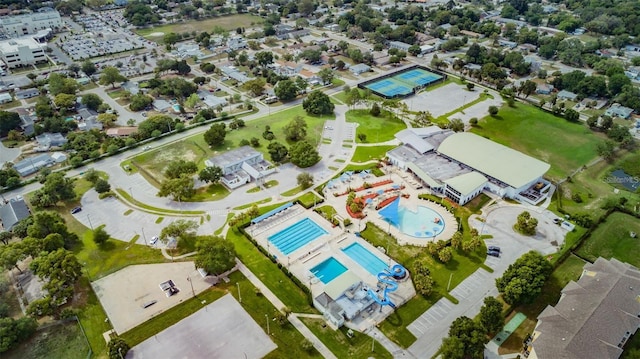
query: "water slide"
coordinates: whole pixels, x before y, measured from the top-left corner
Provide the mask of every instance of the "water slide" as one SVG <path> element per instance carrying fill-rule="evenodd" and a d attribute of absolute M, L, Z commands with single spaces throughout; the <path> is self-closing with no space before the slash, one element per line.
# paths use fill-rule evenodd
<path fill-rule="evenodd" d="M 394 276 L 403 277 L 407 273 L 404 267 L 396 263 L 391 269 L 391 274 L 386 270 L 377 274 L 378 280 L 386 285 L 383 291 L 383 299 L 381 300 L 376 292 L 371 289 L 367 290 L 369 295 L 375 301 L 382 306 L 387 305 L 391 306 L 392 308 L 396 308 L 395 304 L 388 298 L 388 293 L 393 292 L 398 289 L 398 284 L 393 278 Z"/>

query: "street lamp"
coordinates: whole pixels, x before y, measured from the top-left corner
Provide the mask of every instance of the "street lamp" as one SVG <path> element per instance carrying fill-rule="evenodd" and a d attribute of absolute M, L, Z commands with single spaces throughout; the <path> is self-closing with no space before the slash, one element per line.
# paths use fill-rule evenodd
<path fill-rule="evenodd" d="M 269 322 L 268 314 L 265 314 L 266 323 L 267 327 L 267 334 L 270 335 L 270 331 Z"/>
<path fill-rule="evenodd" d="M 238 296 L 239 303 L 243 302 L 242 301 L 241 295 L 239 282 L 237 282 Z"/>
<path fill-rule="evenodd" d="M 89 222 L 92 232 L 94 228 L 93 229 L 92 223 L 90 217 L 89 213 L 88 215 L 87 213 L 87 218 Z"/>
<path fill-rule="evenodd" d="M 193 297 L 195 297 L 195 292 L 193 286 L 192 281 L 189 275 L 187 278 L 188 282 L 189 281 L 192 291 Z"/>

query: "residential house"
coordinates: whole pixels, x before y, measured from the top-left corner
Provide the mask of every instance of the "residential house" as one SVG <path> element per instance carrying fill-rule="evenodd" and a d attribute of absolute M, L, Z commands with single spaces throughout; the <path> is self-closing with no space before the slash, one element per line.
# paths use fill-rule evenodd
<path fill-rule="evenodd" d="M 562 90 L 557 94 L 557 98 L 560 99 L 572 101 L 576 101 L 578 96 L 578 95 L 572 92 L 564 90 Z"/>
<path fill-rule="evenodd" d="M 233 79 L 235 80 L 241 84 L 243 84 L 248 81 L 251 80 L 246 74 L 236 69 L 235 66 L 221 66 L 220 69 L 222 73 L 228 77 Z"/>
<path fill-rule="evenodd" d="M 466 30 L 462 30 L 461 29 L 460 34 L 471 38 L 481 39 L 485 37 L 484 35 L 476 32 Z"/>
<path fill-rule="evenodd" d="M 412 45 L 403 42 L 395 41 L 390 41 L 389 44 L 389 48 L 392 49 L 398 49 L 407 52 Z"/>
<path fill-rule="evenodd" d="M 538 86 L 537 84 L 536 92 L 537 94 L 548 95 L 554 90 L 554 86 L 550 84 L 539 84 Z"/>
<path fill-rule="evenodd" d="M 247 42 L 244 38 L 240 37 L 232 37 L 227 40 L 227 45 L 229 50 L 234 51 L 236 51 L 240 49 L 244 49 L 248 47 L 248 43 Z"/>
<path fill-rule="evenodd" d="M 628 119 L 631 115 L 633 113 L 634 109 L 623 106 L 618 103 L 614 103 L 606 110 L 604 114 L 611 117 L 618 117 L 624 119 Z"/>
<path fill-rule="evenodd" d="M 524 61 L 530 65 L 530 71 L 533 72 L 538 72 L 542 67 L 542 63 L 537 57 L 533 56 L 524 56 Z"/>
<path fill-rule="evenodd" d="M 220 154 L 205 161 L 205 166 L 210 167 L 216 166 L 222 169 L 223 174 L 221 181 L 224 185 L 231 189 L 239 187 L 254 180 L 259 180 L 274 172 L 275 168 L 269 162 L 264 159 L 263 154 L 248 146 L 243 146 L 236 149 Z"/>
<path fill-rule="evenodd" d="M 358 64 L 349 67 L 349 71 L 353 73 L 354 75 L 358 76 L 363 73 L 371 71 L 371 67 L 365 64 Z"/>
<path fill-rule="evenodd" d="M 34 88 L 30 88 L 28 89 L 20 90 L 15 92 L 15 96 L 17 100 L 27 99 L 39 96 L 40 94 L 39 90 Z"/>
<path fill-rule="evenodd" d="M 525 352 L 529 359 L 583 358 L 617 359 L 622 355 L 624 346 L 628 339 L 635 334 L 640 324 L 640 270 L 628 264 L 615 259 L 608 260 L 600 257 L 592 264 L 587 262 L 578 281 L 571 281 L 562 290 L 562 294 L 556 306 L 548 306 L 540 314 L 530 342 Z"/>
<path fill-rule="evenodd" d="M 41 154 L 36 156 L 25 159 L 14 164 L 13 168 L 22 176 L 24 177 L 37 172 L 42 168 L 51 166 L 55 164 L 55 162 L 49 154 Z"/>
<path fill-rule="evenodd" d="M 295 62 L 279 60 L 269 66 L 277 75 L 289 77 L 298 75 L 303 68 L 303 65 Z"/>
<path fill-rule="evenodd" d="M 517 42 L 509 41 L 510 40 L 499 39 L 498 42 L 499 46 L 504 47 L 506 47 L 510 49 L 513 49 L 517 47 Z"/>
<path fill-rule="evenodd" d="M 60 133 L 44 133 L 35 137 L 36 141 L 38 144 L 38 146 L 45 147 L 61 147 L 67 143 L 67 139 Z"/>
<path fill-rule="evenodd" d="M 112 137 L 128 137 L 137 132 L 138 128 L 136 127 L 131 127 L 128 126 L 124 127 L 119 127 L 111 128 L 107 129 L 106 134 L 107 136 Z"/>
<path fill-rule="evenodd" d="M 25 202 L 21 197 L 20 199 L 12 199 L 8 202 L 0 207 L 0 221 L 2 225 L 2 229 L 5 231 L 11 231 L 16 224 L 21 220 L 30 216 L 30 212 L 28 207 Z"/>
<path fill-rule="evenodd" d="M 161 99 L 157 99 L 153 101 L 153 105 L 152 103 L 154 109 L 159 112 L 164 112 L 168 111 L 171 107 L 172 106 L 168 101 Z"/>
<path fill-rule="evenodd" d="M 640 45 L 636 44 L 625 45 L 625 50 L 631 52 L 640 52 Z"/>
<path fill-rule="evenodd" d="M 13 99 L 10 93 L 4 92 L 6 93 L 0 93 L 0 104 L 4 104 L 13 101 Z"/>

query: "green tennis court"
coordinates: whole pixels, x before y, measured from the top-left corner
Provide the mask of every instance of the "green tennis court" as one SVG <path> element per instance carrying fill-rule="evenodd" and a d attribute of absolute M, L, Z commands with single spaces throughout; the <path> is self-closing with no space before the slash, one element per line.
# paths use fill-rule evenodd
<path fill-rule="evenodd" d="M 414 68 L 412 69 L 404 70 L 392 76 L 381 79 L 364 85 L 364 87 L 386 98 L 404 97 L 414 93 L 418 89 L 422 88 L 439 81 L 444 77 L 421 68 Z"/>
<path fill-rule="evenodd" d="M 492 340 L 497 346 L 502 345 L 511 334 L 524 322 L 527 317 L 522 313 L 517 313 L 503 328 Z"/>

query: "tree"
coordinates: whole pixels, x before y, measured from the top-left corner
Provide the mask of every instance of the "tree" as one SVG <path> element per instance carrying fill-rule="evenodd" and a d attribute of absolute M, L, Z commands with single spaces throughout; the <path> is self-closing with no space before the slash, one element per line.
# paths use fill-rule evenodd
<path fill-rule="evenodd" d="M 115 87 L 115 83 L 120 82 L 126 82 L 127 78 L 119 73 L 121 72 L 115 67 L 109 66 L 103 69 L 99 81 L 100 85 L 112 85 L 112 87 Z"/>
<path fill-rule="evenodd" d="M 3 137 L 7 135 L 9 131 L 19 128 L 22 122 L 18 113 L 14 112 L 0 111 L 0 136 Z"/>
<path fill-rule="evenodd" d="M 565 112 L 564 116 L 567 121 L 574 122 L 578 122 L 580 117 L 580 114 L 576 111 L 572 109 L 567 109 Z"/>
<path fill-rule="evenodd" d="M 37 275 L 47 283 L 43 287 L 47 290 L 49 298 L 52 298 L 52 305 L 54 313 L 56 313 L 60 305 L 64 303 L 73 296 L 74 288 L 74 284 L 81 275 L 81 266 L 77 259 L 73 253 L 64 249 L 58 249 L 58 250 L 39 255 L 30 263 L 30 269 Z"/>
<path fill-rule="evenodd" d="M 169 238 L 174 238 L 178 240 L 178 244 L 181 241 L 187 241 L 195 238 L 199 226 L 197 222 L 190 220 L 179 219 L 173 222 L 167 226 L 163 228 L 159 237 L 162 242 L 166 244 Z"/>
<path fill-rule="evenodd" d="M 223 173 L 221 168 L 216 166 L 207 166 L 199 172 L 199 180 L 208 183 L 217 183 L 220 179 L 222 177 Z"/>
<path fill-rule="evenodd" d="M 439 352 L 442 358 L 453 359 L 465 359 L 465 346 L 461 339 L 454 337 L 447 337 L 443 338 L 441 346 Z"/>
<path fill-rule="evenodd" d="M 326 85 L 331 84 L 334 78 L 334 73 L 332 69 L 330 68 L 323 68 L 316 74 L 319 76 L 325 86 Z"/>
<path fill-rule="evenodd" d="M 266 82 L 264 79 L 260 78 L 255 78 L 257 79 L 250 80 L 246 82 L 243 86 L 247 91 L 251 92 L 251 94 L 255 96 L 259 96 L 263 93 Z"/>
<path fill-rule="evenodd" d="M 504 300 L 509 304 L 515 306 L 530 303 L 539 295 L 545 282 L 549 277 L 552 271 L 552 266 L 542 255 L 534 251 L 530 251 L 522 256 L 509 266 L 502 277 L 496 279 L 496 285 Z"/>
<path fill-rule="evenodd" d="M 468 90 L 469 91 L 473 91 L 473 90 L 475 86 L 475 84 L 471 82 L 467 82 L 466 86 Z"/>
<path fill-rule="evenodd" d="M 308 114 L 317 115 L 328 115 L 333 113 L 335 106 L 331 101 L 328 95 L 323 92 L 318 90 L 313 90 L 302 103 L 303 108 Z"/>
<path fill-rule="evenodd" d="M 174 179 L 168 179 L 162 182 L 161 187 L 157 195 L 160 197 L 172 196 L 174 200 L 182 201 L 191 198 L 195 193 L 194 184 L 192 178 L 184 176 Z"/>
<path fill-rule="evenodd" d="M 200 98 L 198 94 L 194 93 L 195 94 L 191 94 L 184 102 L 184 106 L 188 108 L 193 109 L 196 107 L 200 100 Z"/>
<path fill-rule="evenodd" d="M 294 81 L 288 79 L 279 81 L 274 89 L 275 95 L 282 101 L 288 101 L 294 99 L 297 95 L 299 90 L 298 87 Z"/>
<path fill-rule="evenodd" d="M 180 40 L 179 35 L 173 32 L 172 32 L 164 35 L 163 40 L 163 42 L 169 50 L 173 47 L 172 46 Z"/>
<path fill-rule="evenodd" d="M 532 94 L 536 91 L 537 87 L 536 83 L 530 80 L 526 80 L 521 86 L 518 91 L 521 92 L 525 95 L 525 98 Z"/>
<path fill-rule="evenodd" d="M 454 320 L 449 329 L 449 337 L 459 339 L 464 349 L 464 357 L 473 358 L 482 358 L 483 356 L 485 340 L 485 334 L 483 328 L 475 321 L 465 316 L 463 316 Z M 444 357 L 448 358 L 450 357 L 446 356 Z"/>
<path fill-rule="evenodd" d="M 297 182 L 298 184 L 303 190 L 308 188 L 312 186 L 314 180 L 313 175 L 307 172 L 302 172 L 304 173 L 300 173 L 297 177 Z"/>
<path fill-rule="evenodd" d="M 8 318 L 0 318 L 0 353 L 6 352 L 33 335 L 38 327 L 37 321 L 31 317 L 23 317 L 18 319 Z"/>
<path fill-rule="evenodd" d="M 444 247 L 438 251 L 438 259 L 443 263 L 447 263 L 452 259 L 453 255 L 453 253 L 451 247 Z"/>
<path fill-rule="evenodd" d="M 120 337 L 112 337 L 108 343 L 108 353 L 109 359 L 120 359 L 124 358 L 130 349 L 130 347 L 125 340 Z"/>
<path fill-rule="evenodd" d="M 133 95 L 130 100 L 129 108 L 133 111 L 139 111 L 143 110 L 149 106 L 153 103 L 153 98 L 149 96 L 142 93 L 138 93 L 138 94 Z"/>
<path fill-rule="evenodd" d="M 255 53 L 254 57 L 260 66 L 265 67 L 270 64 L 273 63 L 273 53 L 270 51 L 261 51 L 256 53 Z"/>
<path fill-rule="evenodd" d="M 267 147 L 269 153 L 272 161 L 278 163 L 279 163 L 285 160 L 288 154 L 288 150 L 285 146 L 278 142 L 271 142 Z"/>
<path fill-rule="evenodd" d="M 95 228 L 93 231 L 93 239 L 95 243 L 99 246 L 100 246 L 107 242 L 107 241 L 110 237 L 110 236 L 106 231 L 103 226 L 102 226 Z"/>
<path fill-rule="evenodd" d="M 604 140 L 606 141 L 600 142 L 596 145 L 596 150 L 599 156 L 600 156 L 606 160 L 606 161 L 610 162 L 614 159 L 615 155 L 615 144 L 613 141 L 609 140 Z"/>
<path fill-rule="evenodd" d="M 94 190 L 95 189 L 97 193 L 105 193 L 110 191 L 111 187 L 107 180 L 100 178 L 95 182 L 94 186 Z"/>
<path fill-rule="evenodd" d="M 226 135 L 226 128 L 224 123 L 214 123 L 204 134 L 204 139 L 207 144 L 211 147 L 217 147 L 223 143 Z"/>
<path fill-rule="evenodd" d="M 527 235 L 533 235 L 536 233 L 536 229 L 538 222 L 537 218 L 532 217 L 528 211 L 524 211 L 518 216 L 517 221 L 515 225 L 515 229 L 522 234 Z"/>
<path fill-rule="evenodd" d="M 198 238 L 196 245 L 197 254 L 195 260 L 196 267 L 203 268 L 206 272 L 218 275 L 227 271 L 234 267 L 236 263 L 235 261 L 236 253 L 232 242 L 216 236 L 203 236 Z"/>
<path fill-rule="evenodd" d="M 103 102 L 101 98 L 97 95 L 92 93 L 91 93 L 83 95 L 81 102 L 81 103 L 86 106 L 90 109 L 96 111 L 98 108 Z"/>
<path fill-rule="evenodd" d="M 111 113 L 100 113 L 102 114 L 98 114 L 97 118 L 96 118 L 98 122 L 102 123 L 104 127 L 109 128 L 109 127 L 113 127 L 119 117 L 115 114 Z"/>
<path fill-rule="evenodd" d="M 320 161 L 320 157 L 316 149 L 312 145 L 305 141 L 300 141 L 292 145 L 289 153 L 290 157 L 292 163 L 301 168 L 306 168 L 312 166 Z"/>
<path fill-rule="evenodd" d="M 614 97 L 618 95 L 626 85 L 631 85 L 631 80 L 623 73 L 618 73 L 609 77 L 608 86 L 608 90 L 611 96 Z"/>
<path fill-rule="evenodd" d="M 380 105 L 376 102 L 374 102 L 369 112 L 372 116 L 377 117 L 380 115 L 381 111 Z M 366 134 L 365 137 L 366 139 Z"/>
<path fill-rule="evenodd" d="M 489 105 L 488 111 L 491 116 L 495 116 L 497 115 L 499 110 L 497 106 L 492 106 L 494 105 L 490 106 Z"/>
<path fill-rule="evenodd" d="M 164 170 L 164 174 L 166 178 L 173 179 L 178 178 L 184 176 L 189 176 L 195 174 L 197 171 L 197 166 L 195 162 L 191 161 L 187 161 L 180 159 L 174 160 L 170 162 Z"/>
<path fill-rule="evenodd" d="M 287 140 L 292 141 L 299 141 L 305 138 L 307 133 L 306 131 L 307 125 L 302 116 L 295 116 L 283 129 L 285 133 Z"/>
<path fill-rule="evenodd" d="M 454 131 L 455 132 L 459 132 L 464 131 L 464 124 L 462 121 L 462 120 L 455 118 L 457 119 L 452 119 L 448 125 L 448 128 Z"/>
<path fill-rule="evenodd" d="M 60 172 L 56 172 L 48 175 L 42 187 L 34 192 L 31 202 L 35 207 L 42 208 L 53 206 L 60 201 L 75 199 L 76 195 L 74 191 L 74 180 L 69 178 L 64 177 L 64 173 Z"/>
<path fill-rule="evenodd" d="M 77 91 L 79 86 L 76 80 L 67 77 L 61 74 L 57 73 L 50 73 L 48 80 L 49 88 L 49 92 L 54 96 L 55 96 L 61 93 L 71 94 L 75 94 Z"/>
<path fill-rule="evenodd" d="M 481 324 L 487 333 L 496 333 L 503 327 L 505 319 L 502 310 L 503 308 L 502 303 L 493 297 L 486 297 L 484 300 L 484 305 L 481 307 L 479 320 Z"/>
<path fill-rule="evenodd" d="M 88 76 L 90 76 L 96 73 L 97 69 L 96 65 L 94 63 L 87 59 L 82 63 L 81 68 L 82 72 L 83 72 Z"/>
<path fill-rule="evenodd" d="M 76 103 L 76 96 L 71 94 L 61 93 L 57 94 L 54 99 L 54 103 L 58 108 L 62 109 L 65 109 L 74 108 Z"/>

